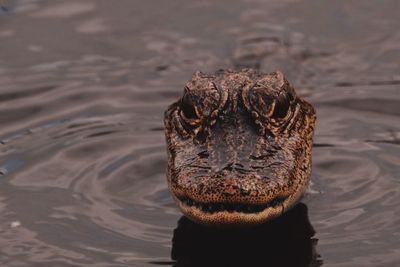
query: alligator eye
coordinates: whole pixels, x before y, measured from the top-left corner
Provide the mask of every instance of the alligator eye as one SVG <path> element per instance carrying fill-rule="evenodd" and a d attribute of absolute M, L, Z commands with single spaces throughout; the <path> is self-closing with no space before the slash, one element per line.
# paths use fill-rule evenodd
<path fill-rule="evenodd" d="M 181 114 L 180 114 L 182 119 L 191 125 L 198 125 L 200 121 L 200 120 L 197 108 L 195 102 L 196 104 L 196 99 L 193 99 L 194 96 L 187 92 L 185 92 L 184 95 L 181 100 L 180 106 Z"/>
<path fill-rule="evenodd" d="M 272 115 L 273 118 L 280 119 L 286 117 L 287 114 L 289 109 L 290 103 L 290 101 L 286 93 L 280 93 L 275 102 L 275 106 Z"/>
<path fill-rule="evenodd" d="M 198 117 L 196 113 L 196 111 L 193 105 L 188 97 L 184 97 L 181 102 L 181 103 L 180 107 L 185 117 L 186 118 L 190 120 L 193 119 L 198 119 Z"/>
<path fill-rule="evenodd" d="M 255 87 L 248 91 L 248 98 L 251 105 L 254 110 L 260 115 L 265 118 L 271 117 L 270 116 L 274 100 L 273 96 L 269 93 L 267 89 L 260 87 Z"/>

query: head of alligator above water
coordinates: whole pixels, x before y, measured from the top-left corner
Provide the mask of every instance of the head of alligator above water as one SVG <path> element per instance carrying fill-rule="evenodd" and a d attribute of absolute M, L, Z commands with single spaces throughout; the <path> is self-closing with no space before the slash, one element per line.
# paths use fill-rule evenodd
<path fill-rule="evenodd" d="M 306 190 L 310 181 L 312 140 L 316 118 L 314 108 L 304 100 L 297 96 L 293 88 L 279 71 L 267 74 L 248 69 L 239 71 L 221 70 L 214 74 L 194 73 L 191 80 L 186 84 L 182 98 L 170 105 L 165 114 L 164 122 L 168 151 L 168 163 L 167 176 L 168 184 L 174 198 L 184 215 L 197 222 L 217 226 L 238 226 L 255 225 L 273 219 L 292 207 L 301 197 Z"/>

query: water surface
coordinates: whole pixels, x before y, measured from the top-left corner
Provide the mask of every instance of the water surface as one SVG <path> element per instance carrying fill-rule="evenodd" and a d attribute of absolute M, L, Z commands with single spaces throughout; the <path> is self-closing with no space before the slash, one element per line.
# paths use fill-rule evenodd
<path fill-rule="evenodd" d="M 214 1 L 121 1 L 89 0 L 85 1 L 9 0 L 0 3 L 0 90 L 0 266 L 152 266 L 161 264 L 172 265 L 171 256 L 173 232 L 181 215 L 169 194 L 165 179 L 166 157 L 162 118 L 164 109 L 181 94 L 184 85 L 194 70 L 211 71 L 221 68 L 255 67 L 263 71 L 283 70 L 298 92 L 316 107 L 318 119 L 313 154 L 313 188 L 303 201 L 307 205 L 310 222 L 316 232 L 313 245 L 325 266 L 395 266 L 400 264 L 400 61 L 399 2 L 395 0 L 369 1 L 270 0 Z"/>

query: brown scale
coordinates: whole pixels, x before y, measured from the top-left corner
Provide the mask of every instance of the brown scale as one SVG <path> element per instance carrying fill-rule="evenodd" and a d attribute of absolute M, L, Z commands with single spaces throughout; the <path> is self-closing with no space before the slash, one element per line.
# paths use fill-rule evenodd
<path fill-rule="evenodd" d="M 311 168 L 311 156 L 312 140 L 315 124 L 315 112 L 311 105 L 296 95 L 294 90 L 281 72 L 266 74 L 246 69 L 241 71 L 221 70 L 213 74 L 194 73 L 191 80 L 186 84 L 182 98 L 170 105 L 165 114 L 164 120 L 168 151 L 168 166 L 167 177 L 169 187 L 179 207 L 186 216 L 195 221 L 209 225 L 224 226 L 242 226 L 258 224 L 276 217 L 292 207 L 304 193 L 309 183 Z"/>

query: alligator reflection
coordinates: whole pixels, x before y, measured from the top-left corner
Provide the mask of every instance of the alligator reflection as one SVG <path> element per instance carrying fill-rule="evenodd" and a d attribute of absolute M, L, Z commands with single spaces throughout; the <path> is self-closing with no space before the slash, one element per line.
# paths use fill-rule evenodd
<path fill-rule="evenodd" d="M 281 266 L 320 266 L 322 263 L 315 249 L 317 239 L 312 238 L 315 232 L 308 219 L 307 206 L 302 203 L 298 203 L 293 209 L 274 221 L 249 229 L 216 229 L 203 226 L 195 223 L 183 216 L 178 222 L 178 226 L 174 231 L 172 253 L 171 257 L 175 262 L 174 266 Z"/>

